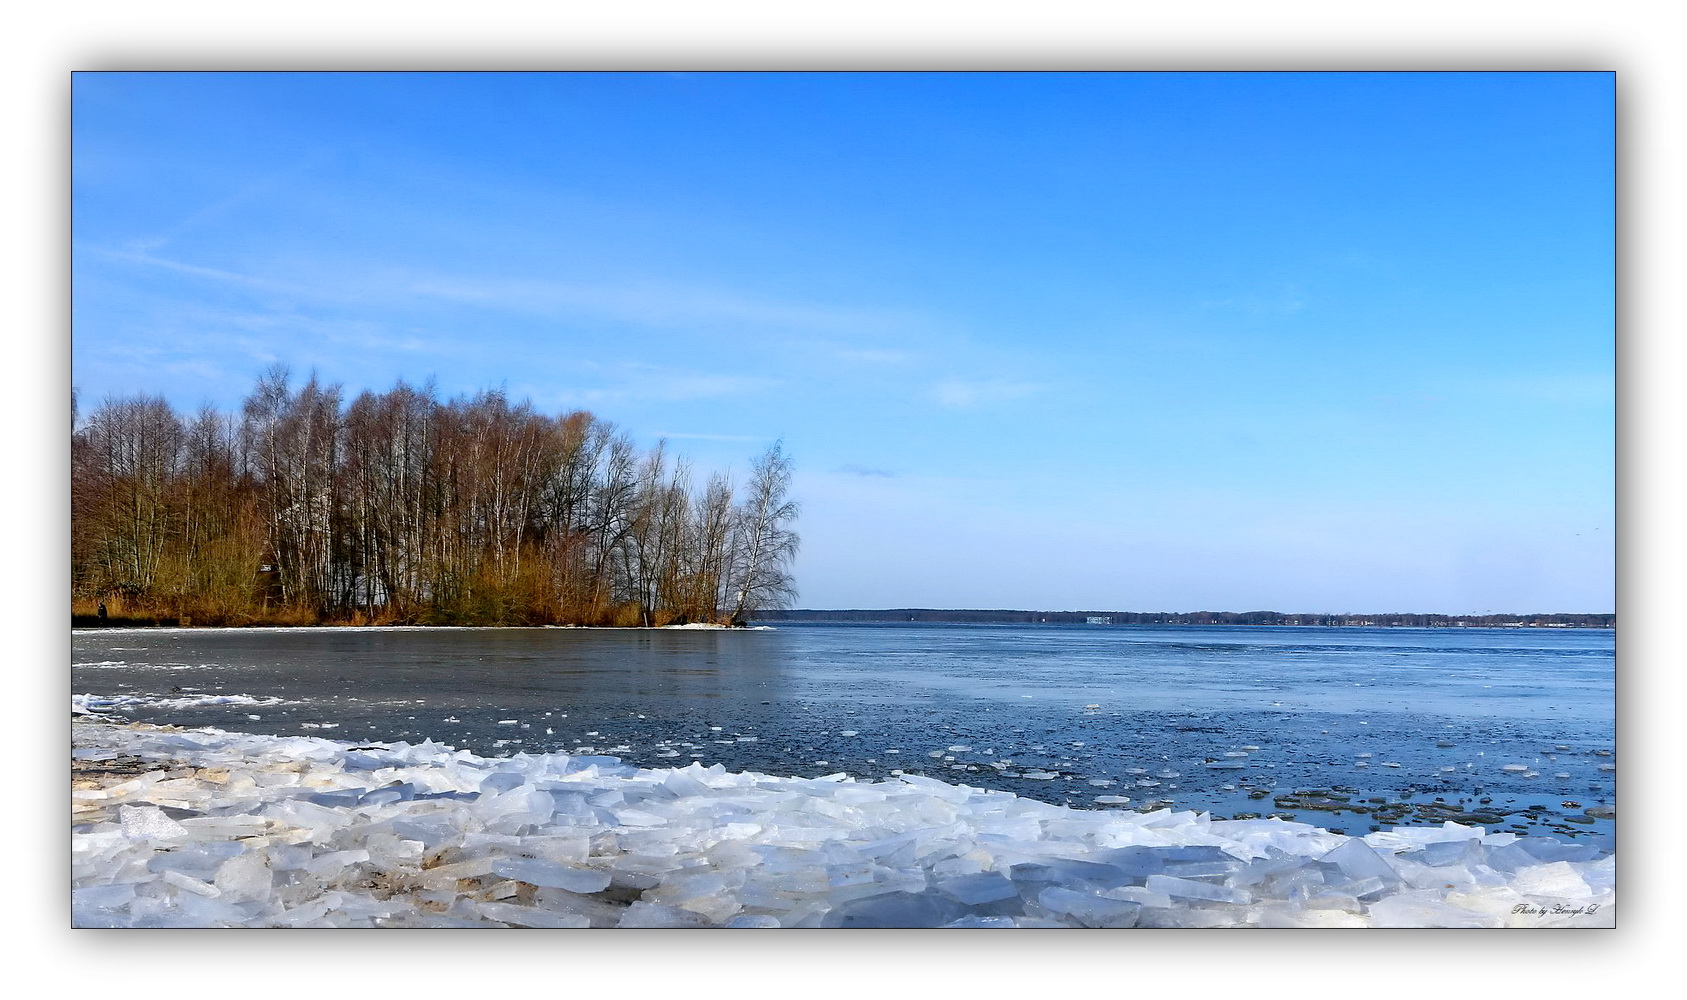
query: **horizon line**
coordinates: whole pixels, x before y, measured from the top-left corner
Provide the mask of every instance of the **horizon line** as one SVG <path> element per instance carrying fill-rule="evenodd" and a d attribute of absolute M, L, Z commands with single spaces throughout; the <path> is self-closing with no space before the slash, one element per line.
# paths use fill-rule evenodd
<path fill-rule="evenodd" d="M 1412 615 L 1430 617 L 1533 617 L 1569 615 L 1615 617 L 1616 611 L 1578 611 L 1522 612 L 1500 611 L 1465 612 L 1391 611 L 1327 611 L 1283 612 L 1266 609 L 1235 611 L 1208 609 L 1139 611 L 1115 609 L 1061 609 L 926 607 L 908 607 L 879 608 L 814 608 L 768 609 L 761 613 L 789 614 L 796 613 L 870 613 L 917 612 L 1019 614 L 1147 614 L 1166 615 L 1211 614 L 1239 615 L 1260 614 L 1282 615 L 1299 617 Z"/>

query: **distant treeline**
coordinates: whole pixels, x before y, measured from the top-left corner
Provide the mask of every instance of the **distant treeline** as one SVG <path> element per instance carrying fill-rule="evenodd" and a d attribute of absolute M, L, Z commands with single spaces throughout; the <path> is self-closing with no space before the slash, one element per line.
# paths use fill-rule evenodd
<path fill-rule="evenodd" d="M 530 624 L 648 625 L 732 621 L 787 604 L 794 592 L 789 566 L 799 540 L 790 527 L 799 509 L 787 496 L 791 462 L 778 443 L 755 461 L 741 495 L 721 473 L 694 487 L 686 461 L 672 459 L 662 444 L 642 453 L 612 425 L 583 410 L 549 417 L 494 390 L 441 402 L 431 384 L 342 399 L 341 387 L 310 381 L 291 389 L 285 368 L 261 376 L 238 416 L 207 409 L 185 418 L 157 395 L 106 400 L 83 421 L 72 418 L 72 616 L 93 616 L 102 602 L 113 620 L 183 620 L 196 624 L 351 622 L 434 624 Z"/>
<path fill-rule="evenodd" d="M 914 622 L 1113 624 L 1276 625 L 1438 627 L 1614 627 L 1615 614 L 1549 614 L 1451 615 L 1403 613 L 1369 614 L 1293 614 L 1268 611 L 1238 612 L 1183 612 L 1059 611 L 904 609 L 864 610 L 769 610 L 758 616 L 764 621 Z"/>

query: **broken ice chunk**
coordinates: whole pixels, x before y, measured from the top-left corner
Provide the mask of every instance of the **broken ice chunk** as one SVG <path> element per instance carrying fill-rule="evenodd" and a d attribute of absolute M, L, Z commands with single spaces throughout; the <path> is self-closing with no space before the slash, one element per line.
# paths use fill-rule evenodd
<path fill-rule="evenodd" d="M 1445 867 L 1456 863 L 1465 864 L 1479 860 L 1482 854 L 1481 842 L 1479 838 L 1472 838 L 1467 840 L 1449 840 L 1426 844 L 1421 852 L 1415 852 L 1409 857 L 1423 864 L 1433 867 Z"/>
<path fill-rule="evenodd" d="M 173 870 L 165 870 L 162 874 L 162 880 L 169 884 L 200 896 L 211 898 L 220 897 L 223 891 L 214 885 Z"/>
<path fill-rule="evenodd" d="M 1017 896 L 1018 891 L 1014 883 L 998 872 L 988 871 L 940 880 L 936 883 L 938 889 L 963 903 L 974 905 L 993 902 Z"/>
<path fill-rule="evenodd" d="M 1372 926 L 1379 927 L 1453 928 L 1470 927 L 1502 927 L 1502 921 L 1496 917 L 1475 912 L 1455 906 L 1441 900 L 1438 893 L 1431 891 L 1417 891 L 1388 896 L 1369 904 L 1367 910 Z"/>
<path fill-rule="evenodd" d="M 631 904 L 622 914 L 618 926 L 625 928 L 657 928 L 700 927 L 709 925 L 707 918 L 695 912 L 677 907 L 650 903 L 641 899 Z"/>
<path fill-rule="evenodd" d="M 114 913 L 101 914 L 100 911 L 117 911 L 129 905 L 136 898 L 136 883 L 119 883 L 74 887 L 71 894 L 72 926 L 77 927 L 110 926 L 128 921 Z"/>
<path fill-rule="evenodd" d="M 1346 842 L 1317 859 L 1322 863 L 1336 864 L 1344 874 L 1353 879 L 1378 878 L 1391 883 L 1401 882 L 1401 877 L 1391 865 L 1361 839 L 1349 838 Z"/>
<path fill-rule="evenodd" d="M 1144 886 L 1132 886 L 1128 885 L 1102 890 L 1098 894 L 1104 897 L 1132 902 L 1148 907 L 1169 907 L 1173 905 L 1172 899 L 1165 893 L 1151 890 Z"/>
<path fill-rule="evenodd" d="M 565 928 L 585 928 L 590 926 L 590 920 L 586 915 L 577 913 L 560 913 L 538 908 L 495 901 L 481 901 L 468 904 L 485 918 L 519 927 Z"/>
<path fill-rule="evenodd" d="M 1558 861 L 1542 865 L 1526 868 L 1517 872 L 1512 882 L 1512 888 L 1519 893 L 1534 896 L 1545 896 L 1569 899 L 1586 899 L 1593 895 L 1589 885 L 1569 862 Z"/>
<path fill-rule="evenodd" d="M 1173 876 L 1161 875 L 1149 875 L 1145 881 L 1145 888 L 1151 892 L 1157 892 L 1173 897 L 1208 900 L 1231 903 L 1252 903 L 1252 895 L 1245 891 Z"/>
<path fill-rule="evenodd" d="M 1010 928 L 1022 925 L 1014 918 L 1006 916 L 980 916 L 972 915 L 963 917 L 944 925 L 945 928 Z"/>
<path fill-rule="evenodd" d="M 231 841 L 213 841 L 186 845 L 176 850 L 155 853 L 147 862 L 146 867 L 148 871 L 162 874 L 171 870 L 203 880 L 212 877 L 224 861 L 243 852 L 242 844 Z"/>
<path fill-rule="evenodd" d="M 1137 902 L 1110 898 L 1051 885 L 1037 895 L 1037 903 L 1051 913 L 1069 917 L 1086 927 L 1129 927 L 1134 925 L 1142 904 Z"/>
<path fill-rule="evenodd" d="M 257 853 L 245 853 L 229 859 L 219 869 L 212 882 L 229 901 L 248 901 L 266 904 L 271 894 L 274 877 L 263 856 Z"/>
<path fill-rule="evenodd" d="M 727 921 L 725 926 L 729 928 L 777 928 L 782 926 L 776 917 L 766 914 L 738 914 Z"/>
<path fill-rule="evenodd" d="M 172 819 L 155 805 L 124 805 L 119 806 L 119 814 L 123 835 L 135 839 L 167 839 L 186 836 L 188 832 L 180 823 Z"/>
<path fill-rule="evenodd" d="M 862 927 L 895 928 L 932 927 L 940 926 L 962 916 L 960 905 L 936 894 L 898 891 L 850 901 L 835 908 L 821 918 L 821 927 Z"/>
<path fill-rule="evenodd" d="M 545 860 L 533 858 L 512 858 L 494 863 L 492 870 L 496 875 L 538 886 L 556 888 L 582 894 L 601 892 L 609 886 L 612 877 L 608 870 L 576 868 Z"/>

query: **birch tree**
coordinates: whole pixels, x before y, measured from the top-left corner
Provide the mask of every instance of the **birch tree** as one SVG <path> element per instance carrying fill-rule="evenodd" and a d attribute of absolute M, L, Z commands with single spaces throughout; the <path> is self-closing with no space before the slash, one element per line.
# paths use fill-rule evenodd
<path fill-rule="evenodd" d="M 734 549 L 734 583 L 737 591 L 730 620 L 738 624 L 755 611 L 788 606 L 796 593 L 790 565 L 798 550 L 801 538 L 789 528 L 800 512 L 800 504 L 788 498 L 792 464 L 780 440 L 754 462 L 745 499 L 739 508 Z"/>
<path fill-rule="evenodd" d="M 236 417 L 206 409 L 190 421 L 179 418 L 161 396 L 107 400 L 82 423 L 73 405 L 71 462 L 73 602 L 121 597 L 135 613 L 238 624 L 265 619 L 411 622 L 623 624 L 737 620 L 791 600 L 797 504 L 788 498 L 792 462 L 778 443 L 755 462 L 741 502 L 724 472 L 693 491 L 690 466 L 661 445 L 641 454 L 626 433 L 582 410 L 549 418 L 495 390 L 440 403 L 431 382 L 419 390 L 400 382 L 388 393 L 363 392 L 346 407 L 339 387 L 311 379 L 294 391 L 284 366 L 263 373 Z"/>

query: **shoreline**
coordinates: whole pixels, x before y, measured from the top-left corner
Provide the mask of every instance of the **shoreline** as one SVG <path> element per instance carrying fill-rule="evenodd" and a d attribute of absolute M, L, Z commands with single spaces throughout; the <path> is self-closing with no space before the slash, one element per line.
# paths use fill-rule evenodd
<path fill-rule="evenodd" d="M 100 624 L 77 620 L 93 616 L 73 616 L 72 633 L 91 633 L 107 631 L 304 630 L 378 630 L 439 631 L 485 629 L 628 631 L 677 630 L 723 631 L 772 630 L 783 624 L 845 626 L 926 625 L 960 625 L 1024 627 L 1084 625 L 1076 622 L 948 621 L 842 620 L 795 618 L 751 619 L 754 624 L 730 625 L 703 623 L 651 626 L 627 626 L 575 624 L 513 625 L 453 625 L 322 623 L 299 624 L 253 623 L 237 625 L 181 625 L 178 619 L 125 620 L 120 624 Z M 1087 627 L 1110 628 L 1181 628 L 1358 629 L 1379 629 L 1409 631 L 1516 631 L 1539 630 L 1615 632 L 1616 625 L 1431 625 L 1355 624 L 1303 625 L 1277 623 L 1205 623 L 1151 622 Z"/>
<path fill-rule="evenodd" d="M 696 623 L 679 625 L 641 626 L 543 625 L 378 625 L 345 623 L 334 624 L 277 625 L 273 624 L 223 625 L 115 625 L 73 626 L 72 634 L 90 634 L 106 632 L 221 631 L 273 631 L 400 631 L 423 632 L 486 630 L 527 630 L 653 631 L 664 630 L 695 631 L 732 631 L 737 632 L 774 630 L 774 626 L 764 625 L 734 626 Z"/>
<path fill-rule="evenodd" d="M 73 923 L 81 926 L 1612 926 L 1615 855 L 1581 845 L 1466 826 L 1400 827 L 1358 838 L 1283 820 L 1217 820 L 1196 812 L 1080 810 L 918 776 L 867 782 L 842 774 L 799 779 L 709 767 L 640 769 L 612 757 L 550 753 L 491 759 L 431 742 L 370 744 L 150 726 L 81 716 L 73 720 Z"/>

